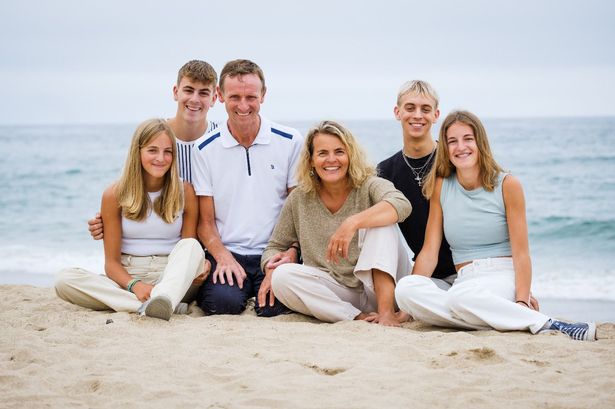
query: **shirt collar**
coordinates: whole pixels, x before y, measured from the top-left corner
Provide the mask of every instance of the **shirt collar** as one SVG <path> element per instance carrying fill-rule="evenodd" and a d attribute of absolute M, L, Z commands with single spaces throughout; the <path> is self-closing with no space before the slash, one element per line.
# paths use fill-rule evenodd
<path fill-rule="evenodd" d="M 260 126 L 259 131 L 252 145 L 261 144 L 265 145 L 270 143 L 271 139 L 271 124 L 269 120 L 262 116 L 260 116 L 261 122 Z M 230 148 L 239 145 L 238 141 L 234 138 L 230 131 L 228 127 L 228 120 L 226 120 L 221 127 L 222 146 L 226 148 Z"/>

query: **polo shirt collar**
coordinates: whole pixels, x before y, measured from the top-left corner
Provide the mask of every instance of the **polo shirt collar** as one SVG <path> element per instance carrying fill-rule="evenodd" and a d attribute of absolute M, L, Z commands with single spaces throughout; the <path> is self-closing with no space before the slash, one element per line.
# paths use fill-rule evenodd
<path fill-rule="evenodd" d="M 261 122 L 260 126 L 259 131 L 252 145 L 261 144 L 265 145 L 270 143 L 271 139 L 271 124 L 269 120 L 262 116 L 260 116 Z M 226 148 L 230 148 L 239 145 L 237 141 L 232 135 L 228 127 L 228 120 L 224 122 L 221 131 L 221 138 L 222 146 Z"/>

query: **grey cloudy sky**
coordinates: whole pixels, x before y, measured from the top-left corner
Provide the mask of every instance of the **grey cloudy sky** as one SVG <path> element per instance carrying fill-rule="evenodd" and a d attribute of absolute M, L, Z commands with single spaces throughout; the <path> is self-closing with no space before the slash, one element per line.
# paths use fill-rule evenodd
<path fill-rule="evenodd" d="M 263 112 L 274 120 L 363 119 L 391 118 L 398 86 L 407 79 L 420 78 L 431 82 L 440 94 L 442 112 L 455 108 L 467 108 L 484 117 L 561 116 L 615 115 L 615 2 L 608 0 L 564 1 L 418 1 L 316 0 L 305 2 L 262 0 L 209 1 L 115 0 L 99 1 L 81 0 L 3 1 L 0 7 L 0 124 L 97 123 L 135 122 L 151 116 L 173 116 L 175 108 L 171 92 L 178 68 L 189 59 L 205 59 L 219 71 L 226 61 L 237 58 L 251 58 L 264 69 L 269 88 Z M 218 105 L 210 112 L 213 119 L 224 118 L 223 108 Z"/>

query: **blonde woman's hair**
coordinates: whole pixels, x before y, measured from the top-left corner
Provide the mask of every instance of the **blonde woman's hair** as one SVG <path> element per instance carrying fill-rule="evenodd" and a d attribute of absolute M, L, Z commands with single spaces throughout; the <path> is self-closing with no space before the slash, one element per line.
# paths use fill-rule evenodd
<path fill-rule="evenodd" d="M 429 200 L 433 194 L 436 178 L 439 177 L 446 178 L 455 172 L 455 167 L 449 159 L 449 153 L 447 141 L 447 131 L 454 123 L 462 123 L 472 128 L 478 150 L 478 158 L 479 174 L 482 187 L 489 192 L 493 191 L 497 183 L 499 173 L 504 171 L 496 162 L 491 151 L 486 131 L 482 123 L 477 116 L 468 111 L 459 110 L 449 113 L 442 123 L 440 130 L 435 162 L 429 174 L 423 187 L 423 195 Z"/>
<path fill-rule="evenodd" d="M 140 222 L 146 218 L 151 207 L 166 223 L 172 223 L 183 209 L 183 185 L 178 173 L 176 140 L 173 132 L 165 120 L 156 118 L 147 120 L 140 124 L 134 133 L 122 174 L 116 186 L 116 192 L 119 204 L 122 210 L 122 215 L 128 219 Z M 156 137 L 162 133 L 168 135 L 171 141 L 172 151 L 172 163 L 164 178 L 164 182 L 160 196 L 152 204 L 146 190 L 141 159 L 141 149 L 145 147 Z"/>
<path fill-rule="evenodd" d="M 367 178 L 376 174 L 374 167 L 368 163 L 365 153 L 351 132 L 339 123 L 329 120 L 325 120 L 313 127 L 308 131 L 300 157 L 297 171 L 299 187 L 306 192 L 315 192 L 319 190 L 321 186 L 320 178 L 313 170 L 312 164 L 313 148 L 314 150 L 313 142 L 316 135 L 321 134 L 331 135 L 338 138 L 345 147 L 349 158 L 348 177 L 350 185 L 354 188 L 359 187 Z"/>

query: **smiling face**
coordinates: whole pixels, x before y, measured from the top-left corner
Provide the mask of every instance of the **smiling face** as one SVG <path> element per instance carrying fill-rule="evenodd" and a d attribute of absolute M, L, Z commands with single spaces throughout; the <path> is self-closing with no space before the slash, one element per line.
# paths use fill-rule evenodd
<path fill-rule="evenodd" d="M 222 88 L 218 87 L 220 101 L 224 103 L 228 116 L 229 122 L 238 126 L 242 126 L 258 124 L 260 107 L 264 100 L 265 91 L 262 83 L 258 75 L 254 74 L 244 74 L 246 75 L 228 76 L 224 78 L 224 85 Z"/>
<path fill-rule="evenodd" d="M 174 100 L 178 102 L 177 116 L 187 122 L 191 123 L 205 121 L 208 110 L 213 106 L 216 100 L 215 88 L 214 84 L 207 85 L 202 82 L 191 79 L 187 77 L 183 77 L 178 84 L 173 87 Z"/>
<path fill-rule="evenodd" d="M 314 170 L 320 179 L 323 186 L 332 186 L 340 184 L 348 184 L 348 179 L 349 157 L 346 147 L 338 137 L 328 134 L 320 133 L 314 136 L 312 146 L 312 157 L 311 164 Z"/>
<path fill-rule="evenodd" d="M 478 167 L 478 162 L 479 152 L 476 141 L 476 137 L 472 128 L 467 124 L 460 122 L 454 122 L 448 129 L 446 133 L 446 144 L 447 146 L 449 159 L 454 166 L 458 169 L 472 169 Z"/>
<path fill-rule="evenodd" d="M 418 139 L 431 138 L 431 127 L 437 120 L 439 115 L 439 111 L 436 107 L 436 102 L 430 97 L 419 94 L 411 93 L 407 93 L 400 98 L 399 103 L 394 109 L 395 117 L 401 122 L 404 138 Z"/>
<path fill-rule="evenodd" d="M 173 161 L 173 147 L 171 138 L 167 134 L 166 132 L 161 132 L 151 139 L 148 144 L 147 144 L 140 149 L 141 164 L 144 171 L 143 175 L 146 180 L 162 179 L 170 168 Z"/>

